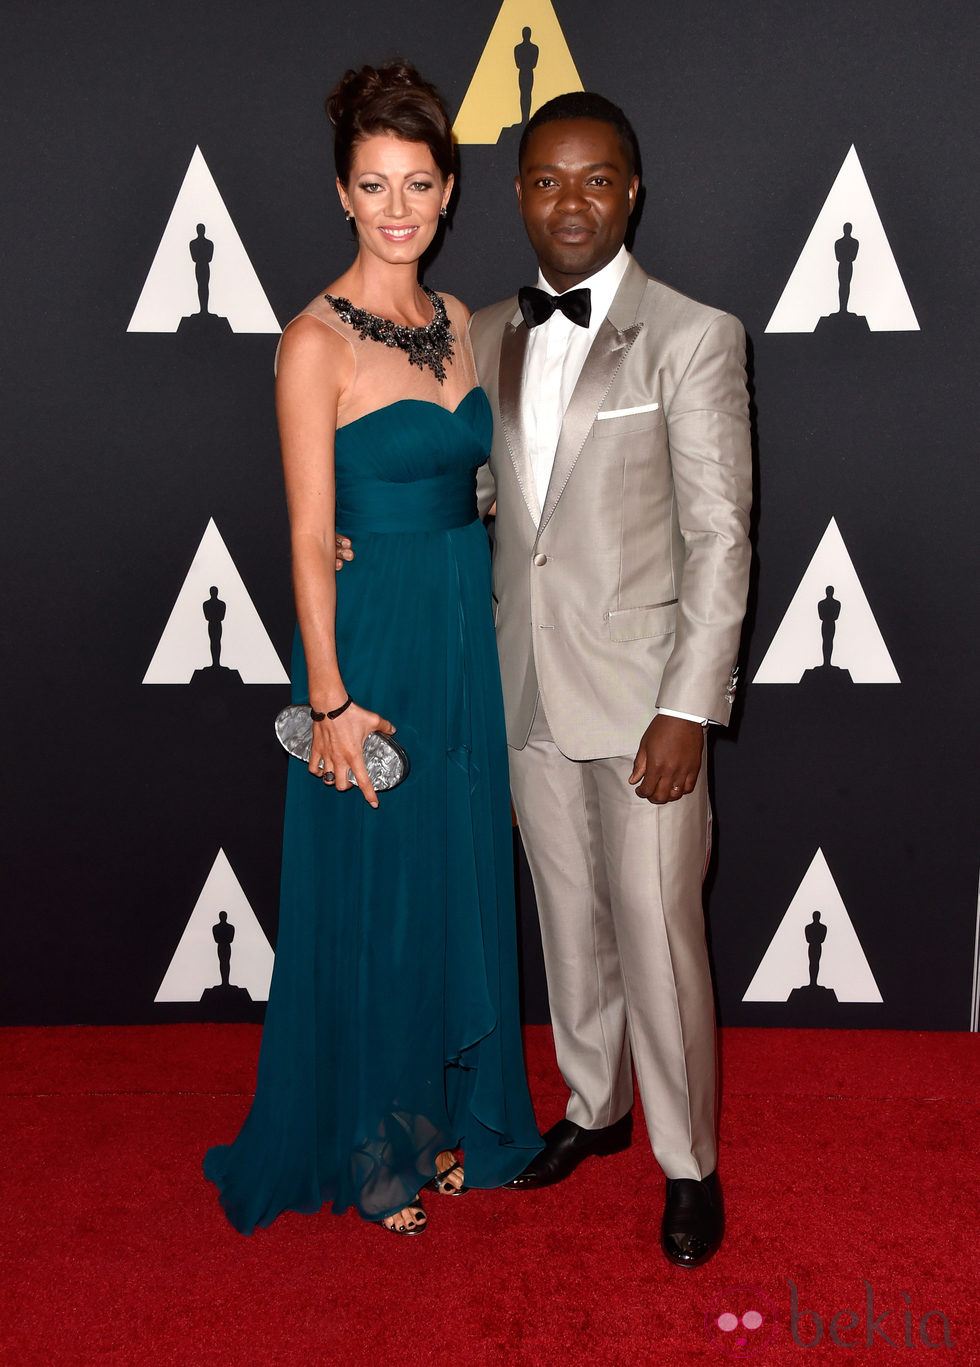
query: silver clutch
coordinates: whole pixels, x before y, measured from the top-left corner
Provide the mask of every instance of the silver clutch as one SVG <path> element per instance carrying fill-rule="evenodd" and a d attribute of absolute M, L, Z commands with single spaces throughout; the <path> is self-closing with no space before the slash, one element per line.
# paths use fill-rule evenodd
<path fill-rule="evenodd" d="M 366 737 L 363 747 L 364 761 L 375 792 L 387 791 L 399 785 L 407 776 L 410 770 L 409 758 L 403 747 L 390 737 L 380 732 L 372 732 Z M 289 754 L 308 764 L 311 752 L 313 723 L 309 703 L 290 705 L 280 711 L 275 720 L 276 736 Z M 348 770 L 348 780 L 357 786 L 352 773 Z"/>

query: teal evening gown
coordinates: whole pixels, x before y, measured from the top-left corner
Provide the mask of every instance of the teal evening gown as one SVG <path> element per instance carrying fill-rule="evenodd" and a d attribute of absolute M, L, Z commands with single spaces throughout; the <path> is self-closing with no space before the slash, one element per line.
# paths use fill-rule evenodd
<path fill-rule="evenodd" d="M 505 732 L 492 616 L 488 542 L 475 507 L 475 470 L 488 457 L 492 420 L 486 395 L 474 386 L 451 408 L 452 385 L 434 399 L 406 398 L 378 407 L 337 429 L 337 527 L 351 536 L 356 557 L 338 574 L 337 649 L 345 685 L 356 700 L 392 722 L 411 762 L 409 777 L 371 809 L 356 790 L 338 794 L 293 758 L 288 761 L 278 942 L 252 1107 L 234 1144 L 209 1149 L 203 1165 L 232 1224 L 244 1234 L 269 1224 L 284 1210 L 315 1212 L 326 1201 L 340 1214 L 353 1205 L 366 1220 L 377 1220 L 402 1209 L 434 1173 L 437 1152 L 463 1147 L 468 1187 L 498 1187 L 521 1171 L 541 1147 L 527 1088 L 519 1029 L 512 843 Z M 297 630 L 291 669 L 293 701 L 308 700 L 306 664 Z M 359 362 L 386 348 L 348 335 Z M 378 363 L 389 372 L 408 358 L 390 350 Z M 468 348 L 464 329 L 457 325 L 456 353 Z M 425 380 L 413 370 L 411 388 L 425 392 Z M 342 331 L 331 310 L 320 320 Z M 458 393 L 462 355 L 453 366 Z"/>

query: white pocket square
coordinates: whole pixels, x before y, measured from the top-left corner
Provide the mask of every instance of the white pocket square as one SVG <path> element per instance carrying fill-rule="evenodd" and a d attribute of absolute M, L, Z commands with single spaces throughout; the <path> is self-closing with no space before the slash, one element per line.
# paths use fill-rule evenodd
<path fill-rule="evenodd" d="M 660 406 L 657 402 L 614 410 L 599 411 L 597 414 L 597 419 L 609 419 L 635 415 L 658 410 Z"/>

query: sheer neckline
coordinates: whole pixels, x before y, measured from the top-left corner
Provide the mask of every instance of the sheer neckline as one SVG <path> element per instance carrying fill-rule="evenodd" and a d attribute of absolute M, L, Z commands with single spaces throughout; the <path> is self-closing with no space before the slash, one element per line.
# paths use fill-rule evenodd
<path fill-rule="evenodd" d="M 440 296 L 427 286 L 420 286 L 433 308 L 433 315 L 428 323 L 415 326 L 395 323 L 392 319 L 374 313 L 355 305 L 345 296 L 338 296 L 325 292 L 323 297 L 336 312 L 350 315 L 358 320 L 357 326 L 363 320 L 389 328 L 394 328 L 406 332 L 421 332 L 431 328 L 442 319 L 447 317 L 445 306 Z"/>
<path fill-rule="evenodd" d="M 374 341 L 391 348 L 402 350 L 407 356 L 410 364 L 421 368 L 428 367 L 441 385 L 446 379 L 446 363 L 454 359 L 452 330 L 444 302 L 436 292 L 423 285 L 423 292 L 433 305 L 434 314 L 429 323 L 417 326 L 401 325 L 353 305 L 348 299 L 325 293 L 323 297 L 341 319 L 356 330 L 361 340 Z"/>

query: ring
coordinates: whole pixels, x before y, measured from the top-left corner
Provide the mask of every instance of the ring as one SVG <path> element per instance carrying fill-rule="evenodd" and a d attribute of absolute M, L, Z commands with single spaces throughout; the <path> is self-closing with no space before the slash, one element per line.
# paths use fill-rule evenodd
<path fill-rule="evenodd" d="M 325 761 L 321 758 L 318 765 L 318 770 L 324 770 L 325 765 Z"/>
<path fill-rule="evenodd" d="M 676 792 L 680 791 L 680 786 L 678 785 L 672 785 L 671 790 L 672 792 Z"/>
<path fill-rule="evenodd" d="M 328 784 L 332 784 L 335 780 L 335 774 L 331 771 L 326 771 L 323 775 L 323 781 Z"/>

